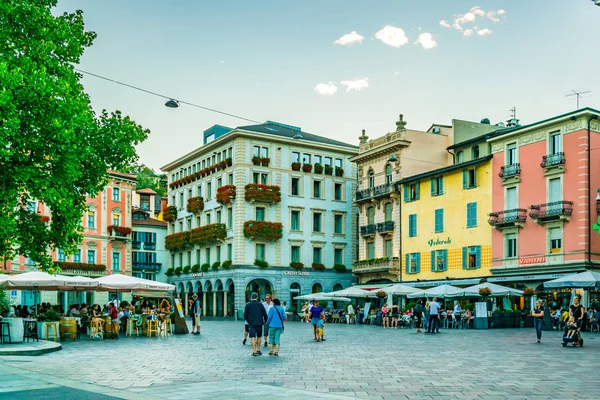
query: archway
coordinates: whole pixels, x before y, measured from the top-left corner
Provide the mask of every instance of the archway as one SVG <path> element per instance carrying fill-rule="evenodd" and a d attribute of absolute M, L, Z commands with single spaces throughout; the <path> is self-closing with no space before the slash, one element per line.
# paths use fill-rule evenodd
<path fill-rule="evenodd" d="M 340 308 L 345 309 L 344 302 L 334 300 L 333 302 L 334 308 Z M 339 283 L 335 283 L 333 287 L 333 292 L 338 291 L 343 289 L 343 285 Z"/>
<path fill-rule="evenodd" d="M 343 289 L 343 285 L 339 283 L 336 283 L 333 287 L 333 292 L 338 291 Z"/>
<path fill-rule="evenodd" d="M 224 295 L 226 299 L 225 303 L 226 305 L 226 312 L 225 316 L 234 316 L 235 300 L 235 286 L 232 279 L 228 279 L 225 284 L 224 289 Z"/>
<path fill-rule="evenodd" d="M 213 289 L 212 284 L 210 281 L 206 281 L 204 285 L 204 288 L 202 301 L 203 315 L 207 315 L 212 316 L 213 314 L 212 299 L 212 295 Z"/>
<path fill-rule="evenodd" d="M 221 280 L 216 280 L 214 287 L 213 296 L 213 316 L 222 316 L 224 315 L 223 311 L 224 307 L 223 300 L 223 285 Z"/>
<path fill-rule="evenodd" d="M 301 311 L 302 306 L 302 302 L 296 299 L 301 293 L 301 287 L 299 283 L 295 282 L 290 285 L 290 310 L 292 310 L 296 313 Z"/>
<path fill-rule="evenodd" d="M 319 293 L 323 292 L 322 287 L 323 286 L 319 283 L 314 283 L 312 287 L 312 293 Z"/>
<path fill-rule="evenodd" d="M 259 300 L 264 300 L 266 294 L 270 294 L 274 297 L 273 287 L 269 281 L 265 279 L 257 278 L 259 279 L 254 279 L 249 282 L 246 286 L 246 292 L 245 297 L 247 302 L 251 300 L 251 295 L 254 291 L 258 294 Z"/>

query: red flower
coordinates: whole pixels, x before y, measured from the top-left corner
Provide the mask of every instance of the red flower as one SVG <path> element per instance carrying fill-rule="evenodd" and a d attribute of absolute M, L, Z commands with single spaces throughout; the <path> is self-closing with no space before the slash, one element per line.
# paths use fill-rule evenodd
<path fill-rule="evenodd" d="M 246 201 L 258 201 L 265 202 L 273 204 L 281 201 L 281 191 L 279 186 L 272 185 L 268 185 L 256 184 L 252 183 L 245 186 L 245 197 Z"/>
<path fill-rule="evenodd" d="M 233 185 L 228 185 L 220 187 L 217 189 L 216 198 L 217 202 L 224 205 L 229 204 L 230 204 L 232 200 L 236 197 L 236 187 Z"/>
<path fill-rule="evenodd" d="M 244 225 L 244 236 L 248 238 L 259 238 L 267 240 L 277 240 L 282 238 L 283 229 L 282 224 L 278 222 L 256 221 L 246 221 Z"/>
<path fill-rule="evenodd" d="M 195 196 L 197 197 L 192 197 L 187 200 L 187 205 L 186 210 L 191 213 L 196 214 L 203 211 L 204 209 L 204 201 L 202 197 L 200 196 Z"/>

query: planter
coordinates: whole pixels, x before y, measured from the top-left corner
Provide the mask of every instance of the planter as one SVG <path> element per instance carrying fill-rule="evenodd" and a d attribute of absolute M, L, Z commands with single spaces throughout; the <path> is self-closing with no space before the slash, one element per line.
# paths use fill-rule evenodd
<path fill-rule="evenodd" d="M 326 175 L 333 175 L 333 171 L 334 171 L 333 167 L 329 166 L 325 166 L 324 169 L 325 176 Z"/>
<path fill-rule="evenodd" d="M 494 312 L 492 313 L 491 322 L 491 327 L 494 329 L 499 329 L 504 328 L 504 320 L 503 313 Z"/>
<path fill-rule="evenodd" d="M 512 326 L 512 319 L 510 314 L 505 312 L 503 314 L 502 312 L 500 316 L 501 322 L 501 327 L 504 328 L 511 328 Z"/>
<path fill-rule="evenodd" d="M 533 328 L 534 326 L 534 318 L 530 315 L 524 315 L 523 318 L 523 327 L 526 328 Z"/>
<path fill-rule="evenodd" d="M 1 322 L 8 322 L 11 336 L 11 343 L 19 343 L 23 342 L 24 334 L 24 326 L 22 318 L 3 318 Z M 5 337 L 5 344 L 8 340 L 8 337 Z M 2 329 L 7 330 L 3 326 Z"/>
<path fill-rule="evenodd" d="M 39 339 L 48 340 L 46 334 L 46 327 L 49 325 L 53 325 L 53 327 L 48 328 L 52 338 L 49 340 L 61 341 L 60 340 L 60 330 L 59 325 L 60 325 L 59 321 L 53 321 L 51 322 L 38 322 L 37 327 L 38 325 L 38 335 Z M 54 333 L 54 328 L 56 331 L 57 339 L 55 340 L 52 336 L 53 331 Z"/>
<path fill-rule="evenodd" d="M 312 164 L 303 164 L 302 167 L 303 172 L 308 173 L 310 173 L 312 170 L 312 166 L 313 168 Z"/>
<path fill-rule="evenodd" d="M 77 333 L 77 321 L 73 318 L 62 318 L 59 323 L 59 328 L 60 336 L 64 339 L 76 339 Z"/>
<path fill-rule="evenodd" d="M 296 163 L 292 163 L 291 166 L 292 170 L 296 171 L 300 171 L 301 170 L 301 166 L 302 164 L 297 162 Z"/>

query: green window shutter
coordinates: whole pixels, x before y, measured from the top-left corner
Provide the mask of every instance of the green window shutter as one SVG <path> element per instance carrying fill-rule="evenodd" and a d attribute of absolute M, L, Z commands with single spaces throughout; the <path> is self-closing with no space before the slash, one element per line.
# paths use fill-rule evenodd
<path fill-rule="evenodd" d="M 468 180 L 468 175 L 467 170 L 463 170 L 463 189 L 465 189 L 467 188 Z"/>
<path fill-rule="evenodd" d="M 419 273 L 420 273 L 420 253 L 416 253 L 416 272 Z"/>
<path fill-rule="evenodd" d="M 416 184 L 416 194 L 415 198 L 417 201 L 420 197 L 420 184 L 418 181 Z"/>
<path fill-rule="evenodd" d="M 417 236 L 417 215 L 415 214 L 413 214 L 413 236 Z"/>
<path fill-rule="evenodd" d="M 409 254 L 407 254 L 409 253 L 405 254 L 405 270 L 406 274 L 408 274 L 410 273 Z"/>
<path fill-rule="evenodd" d="M 477 203 L 473 202 L 474 203 L 468 203 L 467 206 L 467 226 L 468 228 L 477 226 L 477 210 L 476 212 L 477 207 Z"/>
<path fill-rule="evenodd" d="M 416 214 L 412 214 L 410 215 L 409 216 L 409 237 L 413 237 L 417 235 L 417 231 L 416 222 L 417 215 Z"/>
<path fill-rule="evenodd" d="M 473 175 L 474 179 L 473 180 L 473 185 L 471 186 L 476 187 L 477 185 L 477 171 L 476 167 L 473 167 Z"/>
<path fill-rule="evenodd" d="M 435 178 L 431 178 L 430 183 L 430 192 L 431 196 L 435 196 L 436 195 L 435 188 Z"/>
<path fill-rule="evenodd" d="M 404 202 L 408 202 L 409 200 L 409 190 L 408 185 L 405 184 L 404 187 Z"/>
<path fill-rule="evenodd" d="M 436 209 L 435 212 L 435 233 L 439 233 L 444 231 L 444 226 L 443 221 L 444 213 L 443 209 Z"/>
<path fill-rule="evenodd" d="M 431 251 L 431 271 L 434 272 L 435 270 L 436 263 L 435 262 L 435 251 Z"/>
<path fill-rule="evenodd" d="M 462 250 L 462 269 L 467 269 L 467 251 L 468 251 L 467 247 L 463 247 Z"/>
<path fill-rule="evenodd" d="M 443 250 L 444 269 L 444 270 L 448 270 L 448 265 L 447 254 L 447 250 Z"/>
<path fill-rule="evenodd" d="M 475 202 L 473 203 L 472 204 L 472 225 L 473 227 L 477 226 L 477 203 Z"/>
<path fill-rule="evenodd" d="M 439 177 L 438 180 L 438 194 L 443 194 L 443 177 Z"/>
<path fill-rule="evenodd" d="M 479 245 L 477 246 L 476 247 L 476 261 L 477 259 L 476 267 L 479 268 L 481 267 L 481 246 Z"/>

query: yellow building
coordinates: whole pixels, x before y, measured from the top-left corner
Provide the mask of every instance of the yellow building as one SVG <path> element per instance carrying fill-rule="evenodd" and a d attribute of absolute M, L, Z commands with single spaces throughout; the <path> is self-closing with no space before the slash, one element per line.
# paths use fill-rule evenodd
<path fill-rule="evenodd" d="M 490 276 L 492 227 L 487 222 L 487 214 L 491 211 L 492 180 L 491 155 L 481 156 L 477 147 L 477 153 L 467 161 L 459 162 L 451 166 L 419 174 L 403 179 L 399 183 L 402 189 L 402 246 L 403 282 L 416 282 L 414 286 L 435 286 L 434 281 L 462 284 L 480 283 L 476 280 L 459 282 L 460 280 Z"/>

